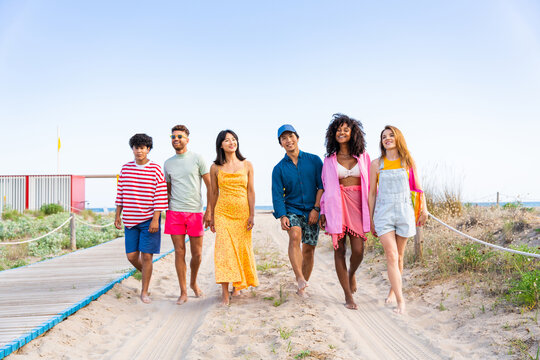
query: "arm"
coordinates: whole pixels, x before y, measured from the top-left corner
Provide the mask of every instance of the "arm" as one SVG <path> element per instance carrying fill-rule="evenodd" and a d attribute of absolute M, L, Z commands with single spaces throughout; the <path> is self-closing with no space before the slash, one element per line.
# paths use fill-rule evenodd
<path fill-rule="evenodd" d="M 204 214 L 204 225 L 205 227 L 209 227 L 212 220 L 213 214 L 213 210 L 210 205 L 211 203 L 212 193 L 211 180 L 210 173 L 207 173 L 201 176 L 204 182 L 205 186 L 207 190 L 206 197 L 207 208 Z"/>
<path fill-rule="evenodd" d="M 167 210 L 168 204 L 168 185 L 165 181 L 165 178 L 161 170 L 158 166 L 155 171 L 156 181 L 153 201 L 154 213 L 148 230 L 151 234 L 159 231 L 159 220 L 161 215 L 161 211 Z"/>
<path fill-rule="evenodd" d="M 371 226 L 371 233 L 375 236 L 377 236 L 374 226 L 373 218 L 376 201 L 377 189 L 377 174 L 379 166 L 379 159 L 375 159 L 371 164 L 369 174 L 370 172 L 370 184 L 368 201 L 369 207 Z"/>
<path fill-rule="evenodd" d="M 272 177 L 272 199 L 274 211 L 274 218 L 280 219 L 281 225 L 282 230 L 290 230 L 290 224 L 289 220 L 286 216 L 286 210 L 284 198 L 284 187 L 280 171 L 277 166 L 273 168 Z"/>
<path fill-rule="evenodd" d="M 210 220 L 209 224 L 211 232 L 215 232 L 214 217 L 215 212 L 215 207 L 219 194 L 217 174 L 218 172 L 217 165 L 213 164 L 210 169 L 210 193 L 211 195 L 207 207 L 210 211 Z"/>
<path fill-rule="evenodd" d="M 116 206 L 115 223 L 114 221 L 115 226 L 117 229 L 121 229 L 122 226 L 121 215 L 123 207 L 124 206 L 118 205 Z"/>
<path fill-rule="evenodd" d="M 254 227 L 255 204 L 255 200 L 254 179 L 254 171 L 251 162 L 247 162 L 248 170 L 248 174 L 247 193 L 249 209 L 250 214 L 248 220 L 247 225 L 247 229 L 250 230 Z"/>

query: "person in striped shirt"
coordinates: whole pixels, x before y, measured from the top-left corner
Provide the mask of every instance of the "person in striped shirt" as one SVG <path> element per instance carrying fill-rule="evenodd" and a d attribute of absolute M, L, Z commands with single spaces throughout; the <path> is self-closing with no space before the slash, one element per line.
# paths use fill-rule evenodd
<path fill-rule="evenodd" d="M 116 202 L 116 211 L 115 226 L 120 230 L 123 222 L 125 226 L 125 249 L 127 257 L 131 264 L 142 273 L 142 282 L 141 299 L 143 303 L 151 303 L 148 291 L 152 270 L 153 254 L 160 254 L 161 233 L 160 222 L 161 211 L 168 210 L 167 187 L 161 167 L 147 157 L 153 145 L 152 138 L 145 134 L 137 134 L 129 139 L 129 144 L 133 151 L 135 160 L 122 166 L 118 182 Z"/>

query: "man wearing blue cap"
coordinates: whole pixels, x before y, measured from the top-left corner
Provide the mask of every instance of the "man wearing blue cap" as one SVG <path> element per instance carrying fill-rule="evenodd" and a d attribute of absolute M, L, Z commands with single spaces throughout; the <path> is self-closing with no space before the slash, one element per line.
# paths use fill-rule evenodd
<path fill-rule="evenodd" d="M 278 140 L 280 144 L 286 151 L 284 158 L 274 167 L 272 174 L 272 193 L 274 216 L 280 220 L 282 229 L 287 231 L 289 235 L 289 244 L 288 253 L 298 285 L 298 294 L 303 297 L 313 268 L 314 258 L 314 253 L 318 238 L 319 230 L 318 221 L 320 209 L 320 201 L 323 191 L 321 173 L 323 164 L 320 158 L 316 155 L 300 151 L 298 145 L 299 136 L 292 125 L 284 124 L 278 130 Z"/>

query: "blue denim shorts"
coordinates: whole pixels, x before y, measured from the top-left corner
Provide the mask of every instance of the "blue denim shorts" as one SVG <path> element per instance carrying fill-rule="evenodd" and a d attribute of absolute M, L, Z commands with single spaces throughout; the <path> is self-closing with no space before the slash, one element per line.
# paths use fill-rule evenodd
<path fill-rule="evenodd" d="M 159 230 L 153 234 L 148 231 L 152 219 L 149 219 L 130 228 L 125 227 L 125 251 L 128 253 L 139 251 L 145 253 L 156 254 L 160 254 L 161 232 L 161 226 L 159 225 Z M 159 219 L 159 224 L 161 219 Z"/>

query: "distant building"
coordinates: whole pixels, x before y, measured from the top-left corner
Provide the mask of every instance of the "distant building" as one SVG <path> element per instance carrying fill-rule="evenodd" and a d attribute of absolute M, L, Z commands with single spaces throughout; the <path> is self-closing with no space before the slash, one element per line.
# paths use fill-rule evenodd
<path fill-rule="evenodd" d="M 22 212 L 25 210 L 39 210 L 42 205 L 53 203 L 63 206 L 66 211 L 77 212 L 85 209 L 85 176 L 67 175 L 0 175 L 0 213 L 7 207 Z"/>

